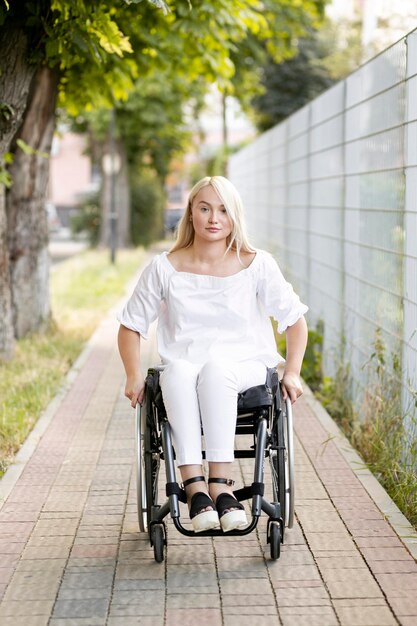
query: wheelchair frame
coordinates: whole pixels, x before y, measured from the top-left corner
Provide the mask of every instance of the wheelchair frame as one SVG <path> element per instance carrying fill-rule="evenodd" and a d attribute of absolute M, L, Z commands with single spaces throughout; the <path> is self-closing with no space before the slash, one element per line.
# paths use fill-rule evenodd
<path fill-rule="evenodd" d="M 158 366 L 148 370 L 143 405 L 137 405 L 135 434 L 136 450 L 136 475 L 138 519 L 140 532 L 148 532 L 150 543 L 154 550 L 154 557 L 157 562 L 163 562 L 167 536 L 164 519 L 169 513 L 177 530 L 187 536 L 229 536 L 246 535 L 255 529 L 262 511 L 268 515 L 267 541 L 270 545 L 271 559 L 279 558 L 285 527 L 292 528 L 294 519 L 294 464 L 292 410 L 290 401 L 282 398 L 281 388 L 276 370 L 268 370 L 266 384 L 251 388 L 238 395 L 236 434 L 252 434 L 253 444 L 250 450 L 235 450 L 235 458 L 255 458 L 253 484 L 233 492 L 239 502 L 252 499 L 252 518 L 247 527 L 226 533 L 216 529 L 197 533 L 181 525 L 179 502 L 186 502 L 185 492 L 176 481 L 175 458 L 171 430 L 166 414 L 159 385 L 159 375 L 164 366 Z M 165 461 L 167 500 L 162 504 L 158 504 L 158 479 L 161 459 Z M 273 502 L 268 502 L 264 497 L 264 459 L 268 457 L 271 470 Z"/>

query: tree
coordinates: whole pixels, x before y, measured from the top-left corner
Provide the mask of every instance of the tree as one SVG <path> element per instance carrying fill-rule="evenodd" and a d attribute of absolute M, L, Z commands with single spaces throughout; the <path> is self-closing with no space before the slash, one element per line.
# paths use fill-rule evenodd
<path fill-rule="evenodd" d="M 317 18 L 322 8 L 323 0 L 301 0 L 294 5 L 293 0 L 235 1 L 217 0 L 212 2 L 180 0 L 171 3 L 170 13 L 162 0 L 115 0 L 99 0 L 93 3 L 83 0 L 17 0 L 0 6 L 0 93 L 6 94 L 0 107 L 0 130 L 4 138 L 2 146 L 6 161 L 14 160 L 10 173 L 16 177 L 25 172 L 23 189 L 13 184 L 6 193 L 6 220 L 1 212 L 4 201 L 0 201 L 0 227 L 7 224 L 8 236 L 0 231 L 0 241 L 9 243 L 10 251 L 1 257 L 0 293 L 5 295 L 5 314 L 0 321 L 0 354 L 10 354 L 10 319 L 14 320 L 13 332 L 17 337 L 38 328 L 50 315 L 47 293 L 48 276 L 44 201 L 48 169 L 44 154 L 48 155 L 55 121 L 55 103 L 72 115 L 96 108 L 117 106 L 119 115 L 120 105 L 145 77 L 162 70 L 169 76 L 183 77 L 190 90 L 199 82 L 208 83 L 220 80 L 225 88 L 233 88 L 232 78 L 235 71 L 233 57 L 248 38 L 253 48 L 261 40 L 268 50 L 286 50 L 292 48 L 291 31 L 300 31 L 297 20 L 303 25 Z M 150 151 L 156 161 L 163 153 L 164 145 L 156 143 Z M 42 106 L 42 118 L 32 125 L 34 107 Z M 17 42 L 10 56 L 10 40 Z M 3 180 L 10 184 L 3 167 Z M 24 308 L 28 308 L 28 315 L 21 314 Z"/>
<path fill-rule="evenodd" d="M 311 33 L 309 37 L 302 38 L 298 45 L 298 53 L 293 57 L 279 64 L 275 63 L 270 56 L 262 69 L 261 83 L 264 88 L 264 93 L 256 96 L 251 102 L 256 112 L 255 119 L 258 129 L 264 131 L 275 125 L 312 100 L 329 87 L 335 82 L 330 75 L 327 68 L 323 66 L 322 59 L 326 52 L 320 44 L 315 33 Z"/>
<path fill-rule="evenodd" d="M 121 31 L 116 20 L 116 8 L 108 1 L 89 3 L 82 0 L 42 0 L 38 2 L 17 1 L 0 6 L 0 91 L 2 99 L 0 106 L 1 165 L 0 180 L 4 183 L 0 190 L 0 240 L 2 244 L 0 259 L 0 293 L 1 297 L 0 342 L 0 355 L 4 358 L 10 357 L 13 349 L 13 336 L 19 337 L 41 326 L 49 318 L 47 239 L 47 223 L 44 203 L 48 174 L 48 159 L 55 122 L 55 104 L 57 100 L 69 109 L 94 103 L 102 104 L 125 97 L 138 71 L 137 64 L 123 56 L 132 52 L 128 38 Z M 127 0 L 122 5 L 133 14 Z M 8 163 L 10 171 L 4 171 Z"/>

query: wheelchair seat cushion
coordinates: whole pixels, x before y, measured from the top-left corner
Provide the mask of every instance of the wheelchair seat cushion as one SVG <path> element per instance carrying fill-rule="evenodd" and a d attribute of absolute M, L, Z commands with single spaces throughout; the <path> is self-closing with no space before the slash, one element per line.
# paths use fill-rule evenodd
<path fill-rule="evenodd" d="M 272 406 L 278 387 L 278 374 L 276 368 L 271 368 L 267 370 L 266 381 L 264 385 L 259 385 L 248 389 L 238 395 L 238 411 L 254 409 L 260 407 L 267 407 Z"/>

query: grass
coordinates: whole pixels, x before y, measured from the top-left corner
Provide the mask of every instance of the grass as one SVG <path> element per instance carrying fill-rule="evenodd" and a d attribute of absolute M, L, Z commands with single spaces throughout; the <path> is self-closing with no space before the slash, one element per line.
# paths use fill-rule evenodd
<path fill-rule="evenodd" d="M 17 341 L 15 357 L 12 361 L 0 364 L 0 476 L 2 475 L 43 411 L 58 391 L 66 374 L 96 327 L 113 305 L 124 295 L 126 283 L 132 276 L 144 257 L 143 249 L 118 251 L 116 265 L 110 265 L 108 250 L 89 250 L 56 266 L 51 273 L 51 297 L 52 319 L 45 331 Z"/>
<path fill-rule="evenodd" d="M 322 367 L 323 326 L 319 323 L 316 329 L 309 329 L 308 343 L 301 374 L 318 399 L 342 430 L 354 448 L 358 451 L 368 468 L 375 476 L 410 523 L 417 529 L 417 439 L 410 436 L 410 432 L 417 433 L 416 419 L 411 417 L 415 412 L 417 404 L 417 393 L 412 399 L 413 406 L 405 411 L 401 401 L 401 371 L 400 360 L 397 355 L 387 355 L 380 332 L 376 333 L 372 356 L 363 368 L 364 383 L 366 393 L 360 406 L 352 399 L 355 397 L 354 386 L 349 364 L 339 363 L 334 377 L 323 376 Z M 275 324 L 275 334 L 279 353 L 285 356 L 285 336 L 277 333 Z M 409 428 L 405 428 L 406 421 Z"/>
<path fill-rule="evenodd" d="M 410 523 L 417 529 L 417 443 L 410 434 L 417 431 L 414 415 L 415 405 L 404 411 L 401 399 L 401 374 L 400 359 L 395 355 L 387 355 L 379 332 L 377 332 L 372 356 L 364 366 L 365 393 L 359 408 L 353 400 L 353 385 L 348 365 L 341 364 L 338 369 L 334 378 L 325 378 L 315 395 L 342 429 L 351 443 L 359 453 L 370 470 L 375 476 Z M 408 429 L 404 426 L 408 422 Z"/>

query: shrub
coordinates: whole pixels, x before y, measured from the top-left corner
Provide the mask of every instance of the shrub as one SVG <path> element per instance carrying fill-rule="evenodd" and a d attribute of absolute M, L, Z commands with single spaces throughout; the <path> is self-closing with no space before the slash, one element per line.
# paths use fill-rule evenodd
<path fill-rule="evenodd" d="M 132 241 L 134 245 L 142 245 L 147 246 L 163 237 L 164 233 L 164 211 L 166 203 L 165 193 L 161 182 L 159 178 L 149 170 L 146 170 L 131 181 L 131 231 Z"/>
<path fill-rule="evenodd" d="M 71 217 L 70 225 L 72 233 L 75 234 L 86 233 L 91 246 L 96 246 L 99 239 L 101 219 L 100 197 L 98 192 L 88 196 L 81 204 L 77 213 Z"/>

